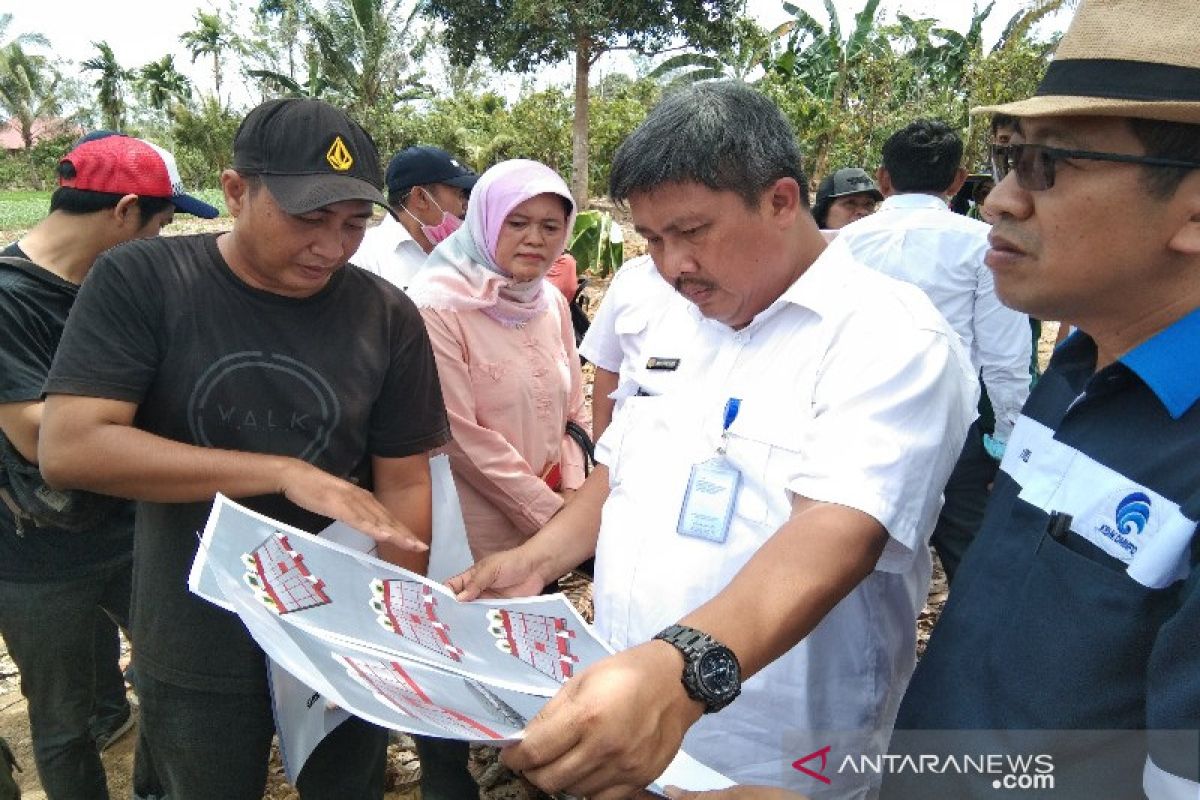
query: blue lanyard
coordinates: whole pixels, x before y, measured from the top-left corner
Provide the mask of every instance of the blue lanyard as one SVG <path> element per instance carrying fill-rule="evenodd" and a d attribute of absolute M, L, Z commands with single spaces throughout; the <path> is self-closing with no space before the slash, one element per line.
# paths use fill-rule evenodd
<path fill-rule="evenodd" d="M 724 454 L 727 448 L 728 432 L 730 427 L 737 417 L 740 409 L 741 399 L 732 397 L 728 399 L 724 409 L 721 442 L 717 450 L 718 454 Z"/>
<path fill-rule="evenodd" d="M 730 397 L 727 401 L 724 411 L 723 426 L 723 433 L 727 433 L 729 428 L 738 415 L 740 409 L 741 399 Z"/>

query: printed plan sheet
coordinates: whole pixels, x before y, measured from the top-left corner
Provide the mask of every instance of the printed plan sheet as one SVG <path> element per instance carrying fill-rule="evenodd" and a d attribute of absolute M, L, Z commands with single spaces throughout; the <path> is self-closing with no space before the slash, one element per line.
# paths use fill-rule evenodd
<path fill-rule="evenodd" d="M 412 733 L 496 744 L 517 742 L 525 725 L 568 678 L 611 653 L 563 595 L 460 603 L 446 587 L 355 549 L 370 547 L 370 539 L 338 533 L 327 538 L 300 531 L 217 496 L 188 582 L 192 592 L 238 615 L 270 659 L 272 689 L 286 772 L 293 781 L 315 746 L 350 713 L 385 727 Z M 681 754 L 660 781 L 693 789 L 720 788 L 730 782 Z"/>

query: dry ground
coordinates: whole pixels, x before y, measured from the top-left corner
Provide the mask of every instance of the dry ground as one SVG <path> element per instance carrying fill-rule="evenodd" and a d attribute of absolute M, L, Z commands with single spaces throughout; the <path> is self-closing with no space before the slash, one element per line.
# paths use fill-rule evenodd
<path fill-rule="evenodd" d="M 0 736 L 8 740 L 25 771 L 18 776 L 25 800 L 45 800 L 33 766 L 25 702 L 19 692 L 17 670 L 0 641 Z M 523 783 L 499 764 L 491 748 L 477 748 L 473 751 L 471 769 L 484 789 L 481 796 L 484 800 L 534 800 L 545 796 Z M 402 739 L 390 748 L 387 800 L 419 800 L 419 764 L 413 751 Z M 104 753 L 103 758 L 108 774 L 110 794 L 116 800 L 132 797 L 131 777 L 135 735 L 128 735 Z M 923 652 L 928 636 L 947 597 L 947 587 L 940 566 L 936 565 L 927 605 L 918 620 L 918 651 Z M 272 761 L 268 789 L 264 800 L 293 800 L 298 796 L 284 778 L 281 764 L 276 754 Z M 181 215 L 166 233 L 175 235 L 208 230 L 223 230 L 229 220 L 204 221 Z M 1043 367 L 1048 360 L 1057 328 L 1057 323 L 1047 323 L 1038 352 Z M 644 241 L 625 223 L 627 258 L 645 252 Z M 573 600 L 585 606 L 590 619 L 590 588 L 576 583 L 567 590 Z M 587 293 L 593 302 L 593 312 L 607 285 L 607 280 L 593 281 Z M 14 242 L 23 231 L 0 231 L 0 242 Z M 597 204 L 627 223 L 627 215 L 609 205 Z"/>

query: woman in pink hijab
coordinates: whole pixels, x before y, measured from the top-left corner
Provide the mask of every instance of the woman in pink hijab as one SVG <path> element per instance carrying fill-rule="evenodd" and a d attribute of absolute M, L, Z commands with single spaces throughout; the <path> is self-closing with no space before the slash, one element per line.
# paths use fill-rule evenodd
<path fill-rule="evenodd" d="M 584 405 L 582 376 L 567 301 L 543 278 L 562 251 L 575 217 L 573 199 L 560 175 L 536 161 L 510 160 L 486 170 L 474 188 L 463 226 L 437 246 L 408 292 L 421 311 L 431 339 L 454 438 L 446 448 L 461 501 L 470 546 L 475 559 L 514 547 L 541 528 L 584 480 L 583 452 L 564 432 L 568 419 L 590 428 Z"/>

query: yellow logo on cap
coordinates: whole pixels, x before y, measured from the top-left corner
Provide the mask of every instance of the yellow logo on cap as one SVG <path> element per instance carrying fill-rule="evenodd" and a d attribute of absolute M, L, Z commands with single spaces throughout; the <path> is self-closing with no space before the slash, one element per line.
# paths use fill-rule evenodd
<path fill-rule="evenodd" d="M 327 161 L 333 169 L 342 172 L 348 170 L 353 166 L 354 160 L 349 150 L 339 134 L 334 140 L 327 151 L 326 156 Z"/>

